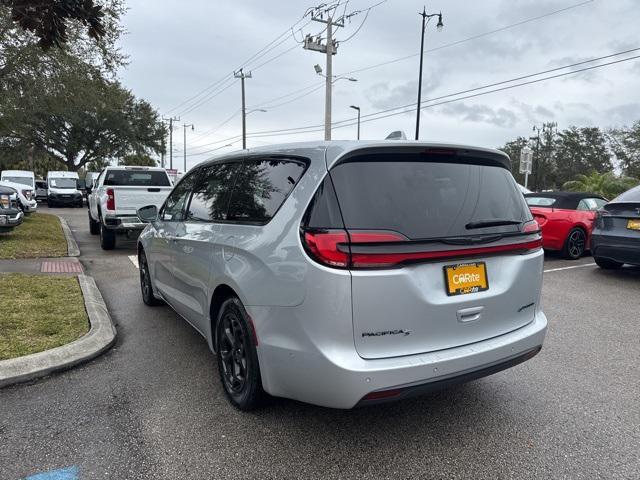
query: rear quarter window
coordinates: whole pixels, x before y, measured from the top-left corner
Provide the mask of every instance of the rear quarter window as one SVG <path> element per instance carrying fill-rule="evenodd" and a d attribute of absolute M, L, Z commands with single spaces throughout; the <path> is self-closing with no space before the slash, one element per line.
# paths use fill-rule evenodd
<path fill-rule="evenodd" d="M 228 217 L 230 221 L 265 224 L 273 217 L 301 177 L 307 165 L 304 161 L 275 158 L 267 158 L 265 159 L 249 159 L 240 163 L 229 205 Z"/>

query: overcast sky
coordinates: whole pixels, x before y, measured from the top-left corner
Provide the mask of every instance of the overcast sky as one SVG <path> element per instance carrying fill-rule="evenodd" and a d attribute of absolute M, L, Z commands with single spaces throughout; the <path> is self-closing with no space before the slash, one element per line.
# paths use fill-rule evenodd
<path fill-rule="evenodd" d="M 188 168 L 212 155 L 211 149 L 223 147 L 215 153 L 241 148 L 240 85 L 231 72 L 243 65 L 254 77 L 246 80 L 247 108 L 263 108 L 247 115 L 248 133 L 321 125 L 324 120 L 324 88 L 313 67 L 316 63 L 325 68 L 325 56 L 295 45 L 307 34 L 319 34 L 325 25 L 302 18 L 307 8 L 316 4 L 290 0 L 267 1 L 155 0 L 129 0 L 129 11 L 124 20 L 128 33 L 121 42 L 131 64 L 121 72 L 122 82 L 138 96 L 149 100 L 162 114 L 182 117 L 174 133 L 174 166 L 183 167 L 183 122 L 196 124 L 187 134 Z M 435 49 L 424 56 L 423 106 L 426 100 L 639 47 L 640 4 L 639 0 L 482 0 L 441 0 L 429 2 L 427 13 L 443 11 L 444 30 L 437 32 L 434 21 L 427 26 L 425 50 Z M 519 135 L 530 136 L 533 125 L 555 120 L 561 129 L 573 125 L 606 127 L 627 124 L 640 119 L 640 60 L 636 60 L 424 109 L 421 118 L 421 139 L 497 147 Z M 364 23 L 366 11 L 354 17 L 335 33 L 342 42 L 334 59 L 334 74 L 355 77 L 358 82 L 336 81 L 333 100 L 333 122 L 356 118 L 349 105 L 360 105 L 363 116 L 416 101 L 422 2 L 415 0 L 389 0 L 372 9 Z M 415 115 L 411 112 L 362 123 L 362 139 L 381 139 L 394 130 L 404 130 L 410 139 L 415 133 Z M 247 139 L 248 147 L 292 141 L 323 139 L 323 131 L 291 135 L 270 135 Z M 357 130 L 355 125 L 333 129 L 333 139 L 354 139 Z M 365 9 L 380 0 L 349 0 L 346 13 Z M 249 63 L 243 64 L 275 39 L 279 40 Z M 467 41 L 463 40 L 519 23 L 525 23 Z M 638 51 L 599 62 L 611 61 L 638 55 Z M 374 68 L 366 68 L 408 56 L 412 57 Z M 574 6 L 576 7 L 535 20 L 530 19 Z M 180 105 L 207 88 L 203 95 Z"/>

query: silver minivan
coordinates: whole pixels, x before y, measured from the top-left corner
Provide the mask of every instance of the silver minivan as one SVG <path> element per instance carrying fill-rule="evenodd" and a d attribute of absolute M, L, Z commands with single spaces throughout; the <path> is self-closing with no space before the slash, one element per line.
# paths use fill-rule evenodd
<path fill-rule="evenodd" d="M 324 142 L 291 144 L 242 151 L 202 163 L 182 178 L 159 210 L 152 205 L 138 210 L 139 217 L 150 222 L 139 238 L 138 249 L 142 297 L 149 306 L 165 301 L 203 335 L 216 355 L 221 382 L 230 401 L 241 410 L 255 408 L 265 393 L 329 407 L 346 408 L 400 399 L 495 373 L 534 357 L 542 347 L 547 325 L 540 303 L 543 263 L 540 232 L 510 172 L 510 159 L 500 151 L 464 146 L 400 141 L 396 142 Z"/>

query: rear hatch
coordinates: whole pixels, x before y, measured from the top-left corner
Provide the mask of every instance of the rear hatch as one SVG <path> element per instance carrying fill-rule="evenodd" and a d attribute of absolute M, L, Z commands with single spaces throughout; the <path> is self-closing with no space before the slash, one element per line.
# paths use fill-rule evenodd
<path fill-rule="evenodd" d="M 352 155 L 331 168 L 330 175 L 346 234 L 341 241 L 339 229 L 327 231 L 326 235 L 334 235 L 336 250 L 347 255 L 347 259 L 333 258 L 336 263 L 345 263 L 351 272 L 354 342 L 360 357 L 371 359 L 425 353 L 473 343 L 500 335 L 524 326 L 533 320 L 536 305 L 539 300 L 542 277 L 541 239 L 536 224 L 508 168 L 508 160 L 496 152 L 488 156 L 487 151 L 406 149 L 382 150 L 378 153 Z M 330 255 L 322 231 L 313 231 L 307 241 L 319 246 L 320 255 Z"/>
<path fill-rule="evenodd" d="M 595 233 L 607 235 L 617 235 L 635 237 L 640 238 L 640 198 L 636 202 L 612 202 L 604 206 L 598 213 Z M 638 195 L 640 197 L 640 192 L 639 190 Z"/>

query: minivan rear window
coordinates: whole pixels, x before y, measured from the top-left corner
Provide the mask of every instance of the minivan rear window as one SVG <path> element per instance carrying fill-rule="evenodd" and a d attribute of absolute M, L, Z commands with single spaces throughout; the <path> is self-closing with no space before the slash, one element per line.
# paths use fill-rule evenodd
<path fill-rule="evenodd" d="M 136 170 L 111 170 L 106 172 L 106 176 L 103 184 L 106 186 L 131 186 L 156 187 L 171 186 L 170 181 L 167 174 L 163 171 L 157 170 L 152 171 Z"/>
<path fill-rule="evenodd" d="M 425 155 L 406 154 L 382 154 L 357 157 L 332 169 L 331 174 L 346 228 L 390 230 L 400 233 L 412 240 L 466 236 L 491 232 L 516 232 L 520 226 L 514 222 L 525 222 L 531 219 L 531 214 L 511 174 L 507 169 L 497 166 L 488 166 L 480 159 L 476 165 L 468 158 L 462 163 L 443 161 L 439 157 L 432 161 Z M 479 228 L 469 226 L 497 220 L 514 223 L 510 225 L 498 225 Z"/>

